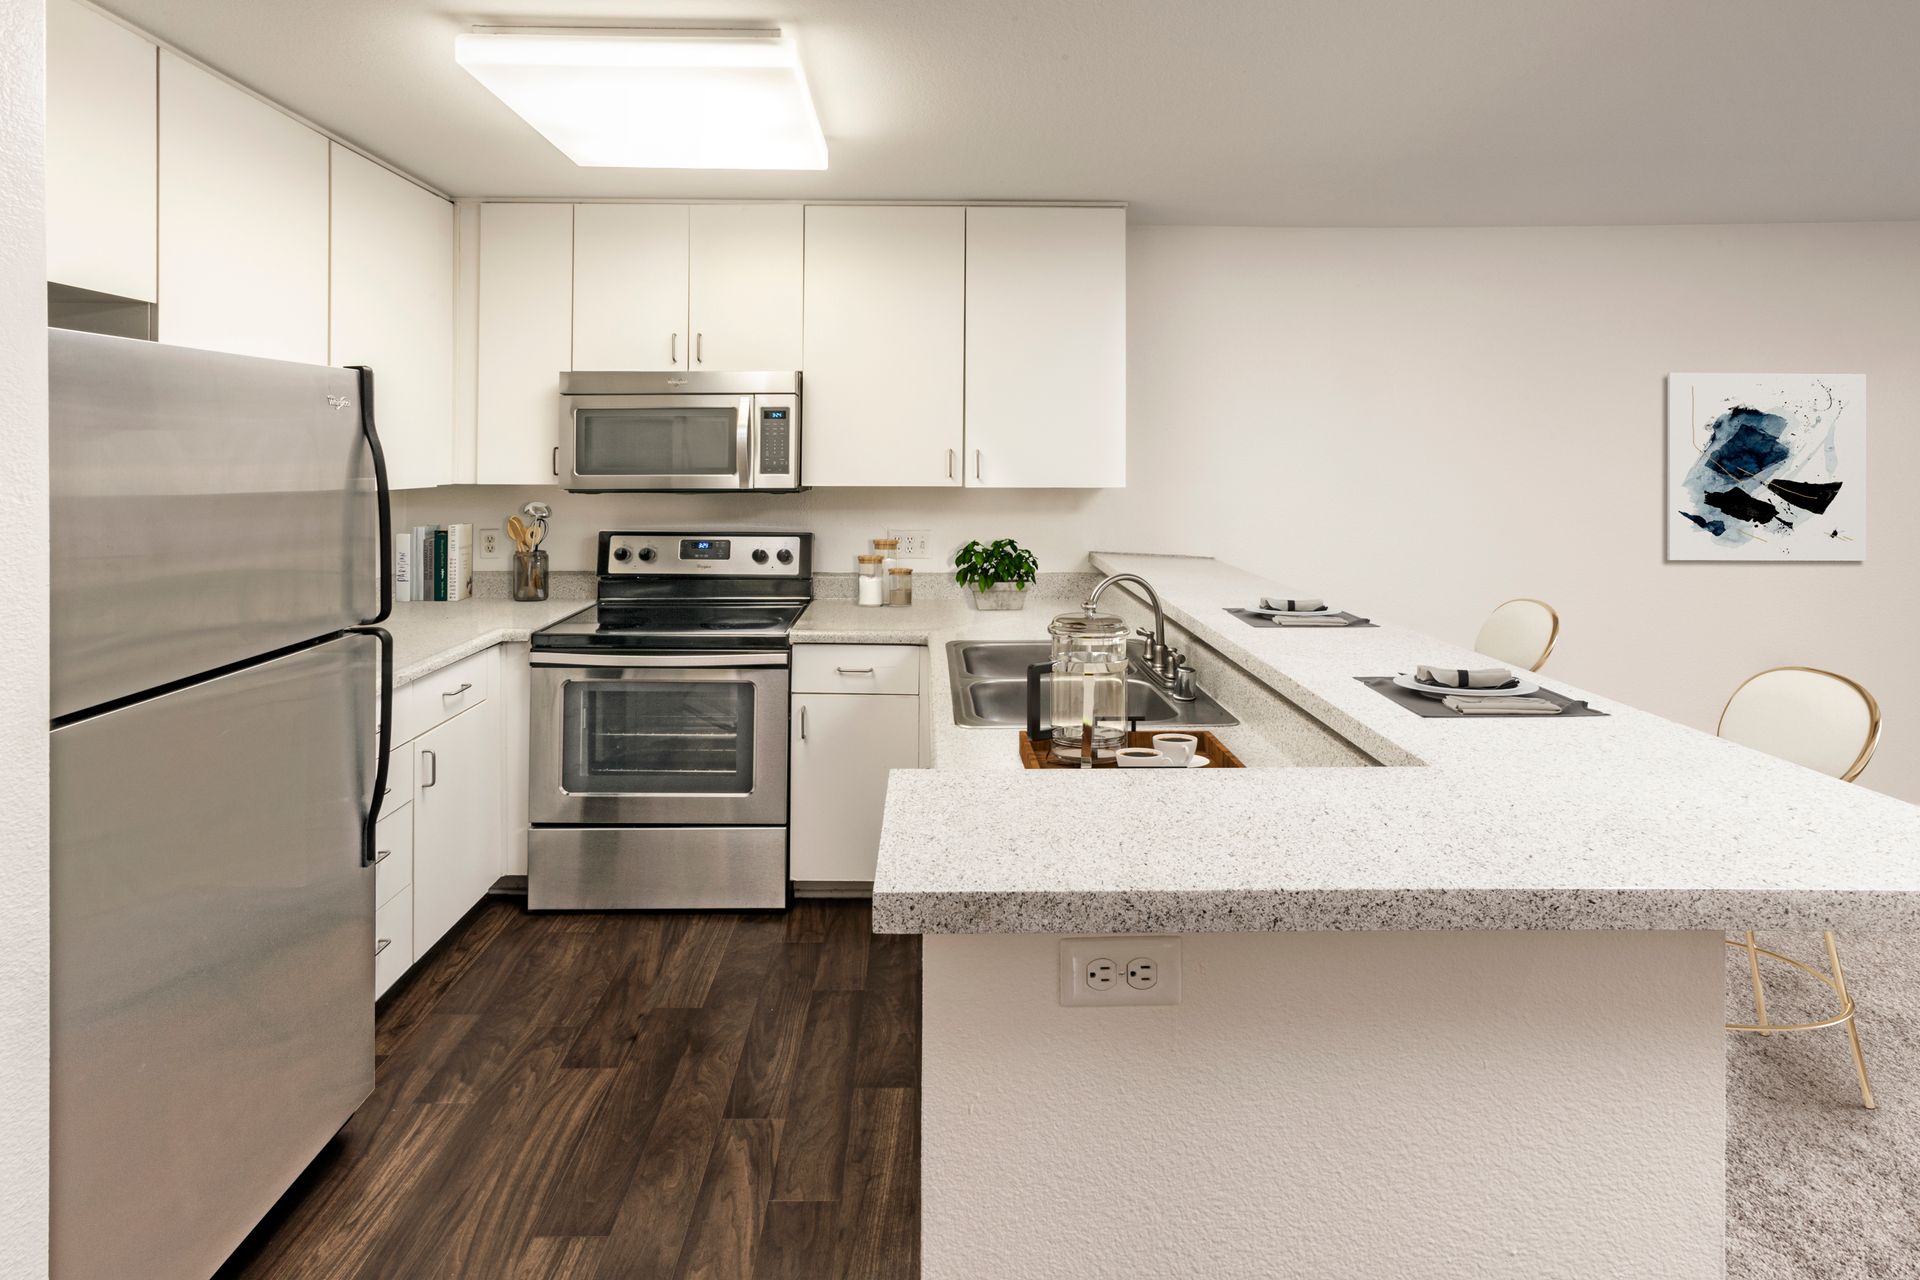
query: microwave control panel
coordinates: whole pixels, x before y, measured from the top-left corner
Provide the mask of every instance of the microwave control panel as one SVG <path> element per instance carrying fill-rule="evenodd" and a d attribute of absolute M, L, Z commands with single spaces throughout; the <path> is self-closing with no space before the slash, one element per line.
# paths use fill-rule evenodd
<path fill-rule="evenodd" d="M 791 436 L 790 409 L 783 407 L 765 407 L 760 409 L 760 446 L 759 471 L 767 475 L 785 475 L 791 472 Z"/>

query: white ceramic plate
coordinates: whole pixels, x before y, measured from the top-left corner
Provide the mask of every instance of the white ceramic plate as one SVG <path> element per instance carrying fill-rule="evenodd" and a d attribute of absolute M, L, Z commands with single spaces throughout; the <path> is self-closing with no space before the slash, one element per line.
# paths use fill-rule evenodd
<path fill-rule="evenodd" d="M 1341 611 L 1329 608 L 1308 611 L 1298 610 L 1291 611 L 1270 609 L 1262 607 L 1247 608 L 1245 611 L 1254 615 L 1272 618 L 1321 618 L 1339 615 Z"/>
<path fill-rule="evenodd" d="M 1201 768 L 1208 767 L 1211 763 L 1210 758 L 1201 754 L 1196 754 L 1189 762 L 1186 767 L 1189 768 Z"/>
<path fill-rule="evenodd" d="M 1401 673 L 1394 676 L 1392 681 L 1396 686 L 1431 697 L 1461 696 L 1482 697 L 1507 697 L 1524 696 L 1537 693 L 1540 687 L 1536 683 L 1521 677 L 1516 677 L 1519 682 L 1515 687 L 1496 689 L 1461 689 L 1424 684 L 1417 681 L 1411 674 Z"/>

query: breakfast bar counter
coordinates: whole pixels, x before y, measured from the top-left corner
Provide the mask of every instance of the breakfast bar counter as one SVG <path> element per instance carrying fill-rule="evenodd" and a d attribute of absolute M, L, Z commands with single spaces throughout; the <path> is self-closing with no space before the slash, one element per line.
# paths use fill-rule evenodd
<path fill-rule="evenodd" d="M 1172 642 L 1241 725 L 1217 731 L 1248 769 L 1023 771 L 1013 730 L 959 727 L 945 674 L 949 641 L 1038 638 L 1072 599 L 1036 600 L 1019 614 L 968 613 L 958 601 L 879 611 L 821 601 L 795 629 L 794 642 L 928 644 L 932 768 L 891 773 L 874 892 L 874 929 L 922 938 L 922 1269 L 929 1280 L 978 1276 L 1419 1276 L 1427 1280 L 1654 1275 L 1715 1280 L 1725 1272 L 1724 930 L 1920 926 L 1920 810 L 1542 676 L 1539 682 L 1604 714 L 1576 717 L 1426 719 L 1359 682 L 1428 664 L 1484 667 L 1486 658 L 1381 620 L 1372 628 L 1254 628 L 1228 612 L 1282 587 L 1210 560 L 1096 553 L 1095 570 L 1140 574 L 1158 591 Z M 1081 956 L 1107 959 L 1132 983 L 1137 957 L 1160 957 L 1158 1004 L 1087 998 Z M 1101 601 L 1135 624 L 1152 622 L 1142 603 L 1111 590 Z M 1845 1071 L 1845 1031 L 1833 1029 L 1830 1051 Z"/>

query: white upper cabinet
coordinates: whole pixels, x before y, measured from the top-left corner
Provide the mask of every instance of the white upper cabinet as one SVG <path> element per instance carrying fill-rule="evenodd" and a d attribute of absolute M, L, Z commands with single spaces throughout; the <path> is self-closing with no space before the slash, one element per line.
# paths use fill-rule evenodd
<path fill-rule="evenodd" d="M 1126 325 L 1124 209 L 1102 208 L 979 207 L 967 210 L 966 304 L 966 485 L 990 487 L 1119 487 L 1125 484 Z"/>
<path fill-rule="evenodd" d="M 159 56 L 158 338 L 172 344 L 319 364 L 328 361 L 328 140 L 254 97 L 163 50 Z"/>
<path fill-rule="evenodd" d="M 802 369 L 801 306 L 803 265 L 803 210 L 800 205 L 695 205 L 689 209 L 689 321 L 694 335 L 694 371 L 788 371 Z"/>
<path fill-rule="evenodd" d="M 574 209 L 572 369 L 580 370 L 686 370 L 691 358 L 692 341 L 688 321 L 688 207 L 681 205 L 581 204 Z"/>
<path fill-rule="evenodd" d="M 423 488 L 452 482 L 452 362 L 454 223 L 452 204 L 350 150 L 333 143 L 331 194 L 331 363 L 368 366 L 373 372 L 376 422 L 393 488 Z"/>
<path fill-rule="evenodd" d="M 812 206 L 805 213 L 805 246 L 803 479 L 808 485 L 939 486 L 961 485 L 965 367 L 966 209 L 954 207 Z"/>
<path fill-rule="evenodd" d="M 156 46 L 93 10 L 69 0 L 50 0 L 47 6 L 46 177 L 48 281 L 149 302 L 156 300 Z"/>
<path fill-rule="evenodd" d="M 572 366 L 573 205 L 553 203 L 488 203 L 481 206 L 477 338 L 476 481 L 485 484 L 554 484 L 559 414 L 559 374 Z"/>

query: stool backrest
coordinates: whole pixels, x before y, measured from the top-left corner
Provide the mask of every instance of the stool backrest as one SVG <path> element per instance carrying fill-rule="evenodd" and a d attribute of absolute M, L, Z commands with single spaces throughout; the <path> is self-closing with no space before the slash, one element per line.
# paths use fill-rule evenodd
<path fill-rule="evenodd" d="M 1748 678 L 1733 693 L 1722 712 L 1717 731 L 1720 736 L 1849 782 L 1863 772 L 1877 745 L 1881 722 L 1878 704 L 1869 691 L 1847 677 L 1815 668 L 1785 666 L 1764 670 Z"/>
<path fill-rule="evenodd" d="M 1479 632 L 1473 648 L 1510 666 L 1529 671 L 1537 671 L 1544 665 L 1557 639 L 1559 620 L 1556 611 L 1543 601 L 1529 598 L 1517 598 L 1501 604 L 1491 613 Z"/>

